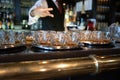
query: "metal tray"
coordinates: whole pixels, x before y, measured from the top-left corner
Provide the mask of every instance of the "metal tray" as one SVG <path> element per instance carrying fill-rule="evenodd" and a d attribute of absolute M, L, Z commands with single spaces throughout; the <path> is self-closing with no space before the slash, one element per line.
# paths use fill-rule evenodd
<path fill-rule="evenodd" d="M 104 45 L 112 43 L 111 41 L 80 41 L 80 43 L 82 43 L 92 45 Z"/>
<path fill-rule="evenodd" d="M 26 46 L 25 45 L 15 44 L 3 44 L 5 45 L 1 45 L 0 48 L 0 54 L 7 54 L 20 52 L 26 50 Z"/>
<path fill-rule="evenodd" d="M 114 42 L 89 42 L 85 41 L 87 42 L 81 43 L 81 44 L 84 49 L 84 47 L 91 48 L 111 48 L 115 47 L 115 46 Z"/>
<path fill-rule="evenodd" d="M 32 47 L 43 50 L 53 50 L 51 51 L 58 50 L 70 50 L 79 49 L 83 49 L 79 46 L 55 46 L 43 45 L 37 44 L 33 44 Z"/>

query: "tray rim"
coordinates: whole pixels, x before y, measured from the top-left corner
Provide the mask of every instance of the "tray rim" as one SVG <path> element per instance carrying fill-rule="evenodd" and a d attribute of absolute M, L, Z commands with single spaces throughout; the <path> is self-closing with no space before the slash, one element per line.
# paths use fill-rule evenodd
<path fill-rule="evenodd" d="M 23 44 L 1 44 L 0 46 L 4 45 L 4 49 L 3 47 L 0 47 L 0 50 L 12 49 L 17 47 L 26 46 Z M 7 46 L 12 46 L 10 47 L 5 47 Z"/>
<path fill-rule="evenodd" d="M 78 49 L 78 48 L 81 49 L 83 47 L 78 46 L 80 45 L 74 46 L 54 46 L 44 45 L 36 44 L 32 44 L 33 47 L 35 47 L 46 50 L 65 50 Z"/>

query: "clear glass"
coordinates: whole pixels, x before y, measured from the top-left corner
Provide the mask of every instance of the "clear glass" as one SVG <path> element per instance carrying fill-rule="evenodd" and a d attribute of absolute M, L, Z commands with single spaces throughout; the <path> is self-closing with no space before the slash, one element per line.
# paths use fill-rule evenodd
<path fill-rule="evenodd" d="M 0 45 L 3 44 L 4 40 L 4 35 L 5 35 L 3 30 L 0 30 Z"/>
<path fill-rule="evenodd" d="M 67 46 L 78 46 L 79 42 L 78 40 L 79 38 L 79 34 L 76 32 L 65 32 L 65 38 L 64 45 Z"/>
<path fill-rule="evenodd" d="M 8 45 L 13 44 L 15 44 L 15 40 L 14 36 L 15 36 L 13 31 L 12 30 L 8 31 L 10 30 L 6 31 L 8 30 L 4 31 L 4 38 L 2 39 L 4 39 L 2 44 Z"/>
<path fill-rule="evenodd" d="M 21 31 L 16 31 L 14 32 L 15 44 L 25 44 L 25 32 Z"/>
<path fill-rule="evenodd" d="M 54 33 L 53 32 L 49 34 L 51 34 L 51 41 L 53 46 L 63 46 L 64 42 L 64 32 L 60 31 Z"/>
<path fill-rule="evenodd" d="M 34 44 L 35 38 L 35 32 L 33 31 L 26 31 L 28 32 L 24 32 L 25 40 L 25 44 Z"/>
<path fill-rule="evenodd" d="M 80 31 L 79 34 L 79 39 L 80 43 L 85 42 L 111 42 L 109 32 L 97 31 Z"/>
<path fill-rule="evenodd" d="M 51 45 L 51 36 L 49 31 L 44 31 L 40 30 L 42 31 L 36 31 L 35 34 L 35 43 L 42 45 Z"/>

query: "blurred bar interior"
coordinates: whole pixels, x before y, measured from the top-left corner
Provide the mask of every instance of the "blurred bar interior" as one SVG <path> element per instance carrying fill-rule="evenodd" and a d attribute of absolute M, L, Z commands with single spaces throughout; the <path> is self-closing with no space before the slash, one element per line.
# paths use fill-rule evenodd
<path fill-rule="evenodd" d="M 63 0 L 63 4 L 65 13 L 64 24 L 66 31 L 48 31 L 38 30 L 39 28 L 35 25 L 28 25 L 28 13 L 31 6 L 38 0 L 0 0 L 0 80 L 44 80 L 48 79 L 49 80 L 120 80 L 119 71 L 120 73 L 120 0 Z"/>
<path fill-rule="evenodd" d="M 81 26 L 84 21 L 85 21 L 86 25 L 85 26 L 86 28 L 84 29 L 95 30 L 106 30 L 106 28 L 110 26 L 113 23 L 120 22 L 119 17 L 120 19 L 120 11 L 119 7 L 120 5 L 120 1 L 118 0 L 63 0 L 64 3 L 63 4 L 65 8 L 66 16 L 69 16 L 68 19 L 65 18 L 65 22 L 66 20 L 68 21 L 64 23 L 66 24 L 64 25 L 68 27 L 68 28 L 72 26 L 76 27 L 80 29 L 83 29 L 79 26 Z M 28 24 L 27 26 L 28 16 L 28 12 L 30 8 L 36 1 L 36 0 L 4 0 L 0 0 L 0 28 L 3 29 L 24 29 L 31 30 L 30 26 Z M 93 22 L 95 29 L 89 28 L 90 27 L 87 27 L 91 25 L 91 21 Z M 5 26 L 4 25 L 6 21 L 6 19 L 8 24 L 7 27 Z M 83 16 L 82 12 L 84 11 L 85 12 L 85 16 Z M 84 17 L 84 18 L 81 22 L 82 17 Z M 68 15 L 66 14 L 69 13 Z M 84 5 L 83 3 L 84 1 Z M 3 23 L 3 27 L 2 25 Z"/>

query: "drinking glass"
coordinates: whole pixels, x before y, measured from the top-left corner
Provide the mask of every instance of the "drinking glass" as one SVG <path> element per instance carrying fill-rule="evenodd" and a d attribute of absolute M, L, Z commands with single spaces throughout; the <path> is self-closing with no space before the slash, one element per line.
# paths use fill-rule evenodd
<path fill-rule="evenodd" d="M 43 30 L 35 32 L 35 43 L 42 45 L 51 45 L 51 36 L 49 31 L 44 31 Z"/>
<path fill-rule="evenodd" d="M 6 31 L 8 30 L 4 31 L 4 39 L 3 44 L 10 45 L 11 44 L 15 44 L 15 37 L 14 39 L 15 34 L 14 36 L 14 31 L 11 30 L 9 31 L 10 30 Z"/>
<path fill-rule="evenodd" d="M 0 45 L 3 44 L 4 40 L 4 31 L 0 30 Z"/>
<path fill-rule="evenodd" d="M 63 46 L 64 42 L 64 32 L 62 31 L 58 31 L 56 32 L 52 32 L 51 35 L 51 41 L 53 46 Z"/>
<path fill-rule="evenodd" d="M 64 39 L 65 37 L 64 45 L 67 46 L 78 46 L 79 42 L 78 37 L 79 39 L 79 34 L 76 32 L 65 32 L 65 36 Z"/>
<path fill-rule="evenodd" d="M 34 44 L 35 38 L 35 32 L 33 31 L 27 31 L 29 32 L 24 32 L 25 38 L 25 44 Z"/>
<path fill-rule="evenodd" d="M 25 36 L 24 31 L 16 31 L 14 32 L 15 44 L 25 44 Z"/>

